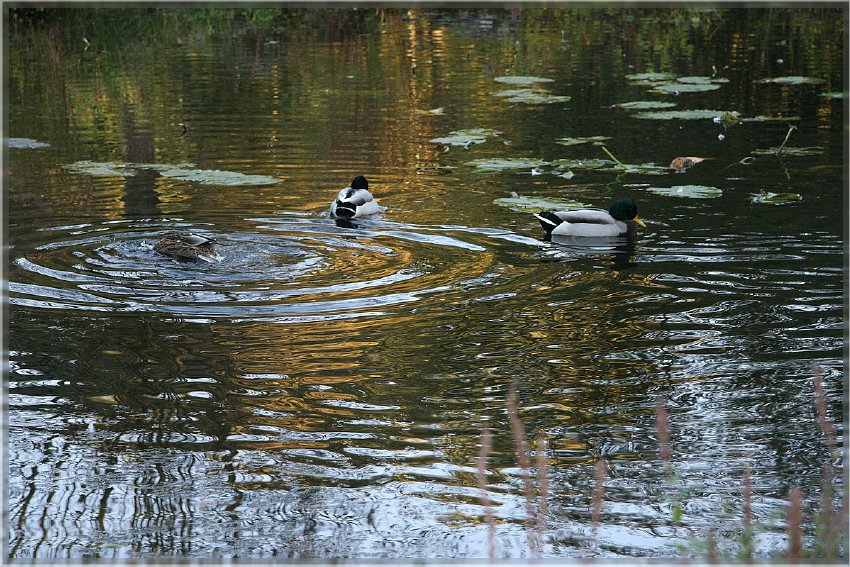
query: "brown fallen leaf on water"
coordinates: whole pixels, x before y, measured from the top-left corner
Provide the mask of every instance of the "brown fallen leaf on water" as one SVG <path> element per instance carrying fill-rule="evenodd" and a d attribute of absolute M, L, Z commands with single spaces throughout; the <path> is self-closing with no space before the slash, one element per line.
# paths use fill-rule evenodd
<path fill-rule="evenodd" d="M 689 168 L 707 159 L 711 159 L 713 158 L 691 157 L 677 157 L 670 163 L 670 168 L 674 169 L 676 173 L 683 173 Z"/>

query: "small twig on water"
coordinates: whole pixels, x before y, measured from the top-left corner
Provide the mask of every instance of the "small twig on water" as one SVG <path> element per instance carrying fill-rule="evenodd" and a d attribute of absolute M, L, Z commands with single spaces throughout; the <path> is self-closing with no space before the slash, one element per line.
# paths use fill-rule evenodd
<path fill-rule="evenodd" d="M 492 504 L 487 493 L 487 485 L 486 476 L 487 460 L 491 451 L 492 445 L 492 437 L 488 428 L 482 429 L 481 442 L 481 446 L 477 460 L 476 467 L 476 477 L 480 492 L 480 499 L 485 509 L 485 521 L 488 527 L 488 559 L 495 559 L 495 523 L 493 517 Z"/>
<path fill-rule="evenodd" d="M 535 521 L 533 510 L 533 497 L 531 481 L 529 475 L 529 461 L 527 453 L 528 450 L 522 423 L 518 415 L 517 392 L 516 382 L 512 382 L 508 392 L 507 401 L 507 406 L 511 431 L 514 439 L 515 447 L 518 457 L 521 475 L 524 486 L 525 504 L 527 516 L 529 545 L 535 557 L 539 557 L 540 551 L 539 546 L 533 525 Z"/>

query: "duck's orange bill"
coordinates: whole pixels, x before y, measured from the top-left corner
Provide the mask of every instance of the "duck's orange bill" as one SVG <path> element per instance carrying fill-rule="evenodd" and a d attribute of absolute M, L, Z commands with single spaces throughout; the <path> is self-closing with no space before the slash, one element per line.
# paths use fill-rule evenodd
<path fill-rule="evenodd" d="M 645 229 L 646 227 L 645 223 L 638 217 L 636 216 L 633 220 L 638 226 Z"/>

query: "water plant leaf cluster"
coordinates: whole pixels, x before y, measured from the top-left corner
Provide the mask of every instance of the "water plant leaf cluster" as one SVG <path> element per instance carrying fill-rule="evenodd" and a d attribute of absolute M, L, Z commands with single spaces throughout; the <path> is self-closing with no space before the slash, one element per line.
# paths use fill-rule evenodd
<path fill-rule="evenodd" d="M 207 169 L 197 169 L 194 164 L 189 163 L 169 164 L 96 162 L 87 160 L 82 160 L 63 167 L 74 173 L 96 176 L 129 177 L 135 176 L 139 170 L 153 170 L 158 172 L 161 176 L 182 181 L 189 181 L 209 185 L 232 186 L 245 186 L 268 185 L 279 183 L 283 179 L 261 175 L 249 175 L 235 172 Z"/>
<path fill-rule="evenodd" d="M 37 149 L 50 147 L 50 144 L 32 139 L 28 138 L 8 138 L 6 142 L 7 147 L 14 149 Z"/>
<path fill-rule="evenodd" d="M 719 77 L 697 76 L 684 76 L 678 77 L 672 73 L 660 72 L 649 72 L 626 75 L 626 79 L 630 81 L 632 85 L 650 87 L 650 92 L 665 94 L 673 94 L 714 91 L 720 88 L 721 84 L 728 83 L 728 79 Z"/>
<path fill-rule="evenodd" d="M 536 86 L 532 88 L 522 88 L 497 91 L 494 95 L 503 98 L 512 103 L 537 104 L 551 104 L 569 101 L 571 97 L 562 95 L 555 95 L 551 94 L 546 90 Z M 529 76 L 501 76 L 494 78 L 497 82 L 514 85 L 526 85 L 531 86 L 537 83 L 543 83 L 554 82 L 554 80 L 548 78 Z"/>
<path fill-rule="evenodd" d="M 640 100 L 638 101 L 634 101 L 615 104 L 611 106 L 615 108 L 620 108 L 628 110 L 654 110 L 674 108 L 678 105 L 672 102 L 658 101 L 650 101 Z"/>
<path fill-rule="evenodd" d="M 487 141 L 488 138 L 497 136 L 502 133 L 497 130 L 485 128 L 473 128 L 451 131 L 447 136 L 430 139 L 430 142 L 443 144 L 451 146 L 455 146 L 468 147 L 472 144 L 481 144 Z"/>
<path fill-rule="evenodd" d="M 565 210 L 582 208 L 588 206 L 576 200 L 565 198 L 552 198 L 529 196 L 523 196 L 513 193 L 511 197 L 498 198 L 494 200 L 494 204 L 505 207 L 517 212 L 534 212 L 542 210 Z"/>
<path fill-rule="evenodd" d="M 774 205 L 784 205 L 798 202 L 802 200 L 802 196 L 798 193 L 790 192 L 773 193 L 775 192 L 762 191 L 761 193 L 755 194 L 751 194 L 751 201 L 754 203 Z"/>
<path fill-rule="evenodd" d="M 715 187 L 699 185 L 678 185 L 670 187 L 647 187 L 646 191 L 654 194 L 671 197 L 698 199 L 719 198 L 723 193 L 721 189 Z"/>
<path fill-rule="evenodd" d="M 758 81 L 761 83 L 770 83 L 782 85 L 796 85 L 811 84 L 811 85 L 824 83 L 824 79 L 804 76 L 780 76 L 782 77 L 765 78 Z"/>
<path fill-rule="evenodd" d="M 612 138 L 608 136 L 589 136 L 585 137 L 566 137 L 557 139 L 556 143 L 560 145 L 569 146 L 591 143 L 606 141 Z"/>

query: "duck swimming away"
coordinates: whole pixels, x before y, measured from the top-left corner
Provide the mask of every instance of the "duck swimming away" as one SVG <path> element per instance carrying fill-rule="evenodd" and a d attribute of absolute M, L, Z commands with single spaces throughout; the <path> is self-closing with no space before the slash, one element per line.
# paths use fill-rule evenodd
<path fill-rule="evenodd" d="M 154 250 L 162 254 L 176 259 L 185 260 L 196 260 L 200 259 L 209 262 L 219 259 L 213 247 L 214 239 L 198 235 L 174 232 L 169 232 L 164 235 L 161 240 L 154 245 Z"/>
<path fill-rule="evenodd" d="M 331 207 L 330 212 L 332 218 L 346 220 L 360 218 L 378 213 L 386 210 L 386 207 L 380 206 L 368 189 L 368 182 L 364 176 L 358 176 L 353 179 L 350 186 L 341 190 Z"/>
<path fill-rule="evenodd" d="M 630 199 L 621 199 L 613 203 L 608 212 L 601 209 L 583 209 L 564 211 L 543 212 L 534 214 L 545 231 L 548 238 L 554 235 L 591 237 L 610 237 L 623 236 L 632 237 L 636 236 L 638 227 L 645 228 L 643 221 L 639 218 L 636 204 Z"/>

